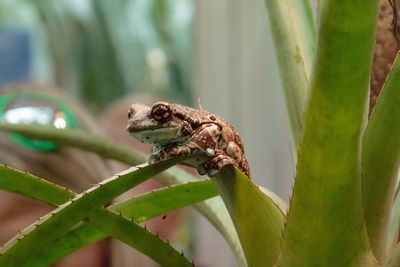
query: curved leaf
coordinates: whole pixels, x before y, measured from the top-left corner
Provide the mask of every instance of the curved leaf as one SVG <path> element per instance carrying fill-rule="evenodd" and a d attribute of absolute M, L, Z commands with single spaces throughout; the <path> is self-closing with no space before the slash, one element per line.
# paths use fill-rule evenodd
<path fill-rule="evenodd" d="M 21 233 L 1 247 L 0 252 L 0 266 L 22 266 L 41 249 L 57 237 L 67 232 L 74 225 L 88 216 L 88 213 L 97 209 L 109 202 L 117 196 L 128 190 L 132 187 L 144 181 L 154 175 L 177 163 L 181 159 L 177 158 L 150 165 L 144 164 L 141 166 L 133 167 L 100 183 L 81 194 L 75 196 L 74 198 L 62 205 L 54 211 L 46 215 L 30 226 L 24 229 Z"/>
<path fill-rule="evenodd" d="M 142 195 L 110 207 L 111 210 L 121 214 L 121 215 L 138 223 L 148 220 L 171 211 L 217 195 L 217 191 L 210 180 L 201 181 L 167 187 L 148 193 Z M 40 258 L 36 258 L 34 262 L 30 261 L 30 265 L 39 262 L 43 265 L 47 266 L 57 261 L 63 257 L 83 247 L 98 241 L 108 236 L 109 232 L 101 232 L 91 225 L 84 223 L 69 231 L 66 235 L 55 240 L 41 253 Z"/>
<path fill-rule="evenodd" d="M 305 109 L 308 96 L 309 80 L 314 56 L 315 44 L 315 29 L 314 20 L 309 0 L 265 0 L 269 17 L 278 60 L 279 69 L 285 95 L 287 109 L 291 126 L 294 156 L 297 157 L 297 148 L 299 144 L 303 126 L 303 116 Z"/>
<path fill-rule="evenodd" d="M 363 194 L 366 224 L 371 244 L 376 256 L 380 262 L 386 262 L 387 253 L 387 247 L 388 229 L 396 186 L 400 160 L 400 116 L 395 114 L 400 114 L 400 60 L 398 56 L 395 61 L 372 113 L 363 137 L 363 143 L 362 162 Z"/>
<path fill-rule="evenodd" d="M 51 205 L 55 206 L 60 205 L 68 201 L 72 197 L 74 196 L 74 193 L 65 188 L 52 183 L 38 177 L 32 175 L 28 173 L 25 173 L 2 164 L 0 164 L 0 189 L 20 194 L 45 203 Z"/>
<path fill-rule="evenodd" d="M 246 176 L 240 170 L 229 166 L 222 169 L 213 180 L 214 181 L 229 212 L 239 237 L 249 266 L 273 266 L 278 256 L 280 249 L 280 241 L 284 225 L 285 217 L 283 211 Z"/>
<path fill-rule="evenodd" d="M 173 210 L 218 195 L 215 187 L 209 179 L 201 181 L 167 187 L 139 196 L 127 201 L 115 205 L 109 208 L 127 218 L 132 219 L 136 222 L 144 221 Z M 28 197 L 53 205 L 62 204 L 75 195 L 67 190 L 38 177 L 12 169 L 6 166 L 0 165 L 0 188 L 12 192 L 20 193 Z M 29 261 L 30 266 L 48 266 L 63 257 L 85 246 L 100 240 L 110 235 L 120 239 L 121 233 L 116 230 L 112 230 L 106 229 L 103 233 L 94 227 L 85 223 L 74 228 L 65 235 L 52 242 L 45 251 L 40 251 L 40 255 L 35 255 L 35 258 Z M 139 243 L 140 238 L 132 234 L 126 243 L 150 256 L 149 252 L 143 249 Z M 91 217 L 94 221 L 98 219 L 102 222 L 95 222 L 94 225 L 102 224 L 111 225 L 115 215 L 105 215 L 109 217 Z M 139 236 L 145 234 L 140 230 L 136 229 L 139 226 L 129 226 L 124 220 L 116 223 L 121 224 L 135 229 L 129 230 Z M 99 228 L 104 230 L 104 226 L 100 225 Z M 154 244 L 153 248 L 158 248 Z M 114 225 L 114 227 L 121 228 Z M 164 260 L 162 263 L 166 264 Z"/>
<path fill-rule="evenodd" d="M 89 222 L 102 231 L 108 233 L 112 236 L 135 248 L 145 254 L 149 256 L 154 260 L 163 266 L 168 266 L 173 267 L 180 266 L 193 267 L 193 264 L 186 259 L 183 254 L 179 253 L 168 244 L 163 241 L 157 236 L 155 236 L 138 225 L 112 212 L 110 212 L 104 209 L 95 209 L 90 213 Z"/>
<path fill-rule="evenodd" d="M 378 0 L 363 1 L 359 0 L 349 0 L 343 1 L 325 0 L 320 2 L 321 7 L 320 30 L 318 36 L 318 45 L 312 79 L 309 105 L 306 111 L 302 143 L 299 152 L 295 184 L 283 238 L 283 249 L 277 266 L 376 266 L 365 228 L 361 190 L 361 139 L 367 114 L 367 100 L 369 88 L 369 77 L 378 9 Z"/>

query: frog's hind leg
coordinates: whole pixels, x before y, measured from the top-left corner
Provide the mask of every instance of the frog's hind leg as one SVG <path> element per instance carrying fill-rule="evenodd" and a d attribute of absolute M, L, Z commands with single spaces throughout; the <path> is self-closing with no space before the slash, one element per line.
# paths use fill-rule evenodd
<path fill-rule="evenodd" d="M 243 171 L 246 175 L 250 177 L 250 174 L 248 166 L 247 161 L 244 157 L 240 147 L 236 143 L 232 141 L 228 143 L 226 150 L 216 149 L 215 151 L 215 155 L 203 164 L 198 166 L 198 170 L 199 174 L 203 175 L 207 173 L 211 177 L 215 176 L 224 166 L 229 165 L 233 165 L 237 167 Z"/>
<path fill-rule="evenodd" d="M 223 167 L 229 165 L 233 165 L 237 166 L 235 160 L 228 156 L 224 153 L 218 153 L 216 156 L 210 159 L 203 164 L 202 164 L 198 166 L 198 170 L 199 174 L 203 175 L 207 173 L 210 177 L 212 177 L 216 175 Z"/>

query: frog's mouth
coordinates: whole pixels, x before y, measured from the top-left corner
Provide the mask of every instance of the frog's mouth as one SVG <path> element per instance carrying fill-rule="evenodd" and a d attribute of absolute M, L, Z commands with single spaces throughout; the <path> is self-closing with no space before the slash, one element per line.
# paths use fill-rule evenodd
<path fill-rule="evenodd" d="M 129 133 L 135 138 L 141 142 L 145 143 L 158 144 L 183 141 L 186 138 L 181 136 L 181 130 L 179 126 L 172 127 L 151 127 L 144 129 L 128 129 Z"/>

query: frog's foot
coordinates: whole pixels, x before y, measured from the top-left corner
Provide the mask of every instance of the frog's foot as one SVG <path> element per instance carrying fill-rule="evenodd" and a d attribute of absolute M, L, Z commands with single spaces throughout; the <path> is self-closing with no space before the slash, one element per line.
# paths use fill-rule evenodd
<path fill-rule="evenodd" d="M 200 175 L 208 174 L 211 177 L 215 176 L 224 166 L 229 165 L 236 165 L 236 161 L 225 154 L 218 154 L 218 155 L 210 159 L 203 164 L 202 164 L 198 166 L 198 171 Z"/>
<path fill-rule="evenodd" d="M 163 159 L 161 159 L 159 154 L 153 154 L 149 157 L 148 162 L 148 163 L 153 164 L 158 162 L 162 160 Z"/>

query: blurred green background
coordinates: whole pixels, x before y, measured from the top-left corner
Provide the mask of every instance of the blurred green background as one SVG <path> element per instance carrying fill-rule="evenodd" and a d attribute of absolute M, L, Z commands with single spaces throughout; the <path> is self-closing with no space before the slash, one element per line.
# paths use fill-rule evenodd
<path fill-rule="evenodd" d="M 110 1 L 88 0 L 33 0 L 1 0 L 0 5 L 0 43 L 2 32 L 13 30 L 19 32 L 24 31 L 28 34 L 32 53 L 30 80 L 51 82 L 82 100 L 94 111 L 101 109 L 115 99 L 125 94 L 146 91 L 170 98 L 179 103 L 190 104 L 192 98 L 191 69 L 193 0 L 128 0 Z"/>

